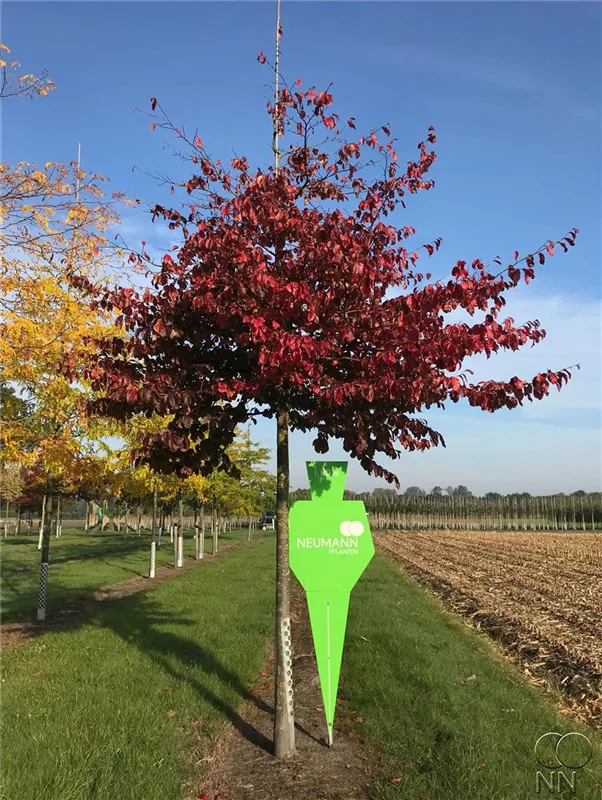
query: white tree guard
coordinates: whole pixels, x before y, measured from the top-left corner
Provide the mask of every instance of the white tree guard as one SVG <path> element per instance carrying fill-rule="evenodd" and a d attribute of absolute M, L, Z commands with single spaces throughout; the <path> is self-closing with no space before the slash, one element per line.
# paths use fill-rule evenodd
<path fill-rule="evenodd" d="M 183 567 L 183 536 L 178 532 L 177 543 L 177 567 Z"/>
<path fill-rule="evenodd" d="M 199 526 L 195 525 L 194 529 L 195 549 L 195 558 L 198 560 L 200 557 L 200 537 Z"/>
<path fill-rule="evenodd" d="M 294 749 L 294 714 L 293 691 L 292 649 L 291 625 L 290 619 L 287 617 L 280 620 L 280 639 L 283 649 L 283 679 L 285 692 L 286 714 L 290 722 L 290 730 L 292 739 L 291 748 Z"/>
<path fill-rule="evenodd" d="M 151 541 L 150 563 L 149 578 L 155 578 L 156 556 L 156 543 Z"/>
<path fill-rule="evenodd" d="M 48 562 L 43 562 L 41 565 L 40 580 L 38 602 L 37 612 L 36 617 L 38 621 L 44 621 L 46 617 L 46 603 L 47 589 L 48 567 Z"/>

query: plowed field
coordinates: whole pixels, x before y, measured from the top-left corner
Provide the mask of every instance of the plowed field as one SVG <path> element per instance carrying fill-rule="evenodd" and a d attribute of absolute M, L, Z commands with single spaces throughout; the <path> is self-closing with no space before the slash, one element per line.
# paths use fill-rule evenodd
<path fill-rule="evenodd" d="M 602 728 L 602 534 L 590 533 L 429 531 L 376 532 L 375 541 L 381 549 L 403 564 L 412 576 L 436 593 L 449 609 L 470 619 L 475 625 L 488 631 L 520 665 L 531 680 L 542 685 L 551 685 L 563 692 L 563 704 L 575 714 Z"/>

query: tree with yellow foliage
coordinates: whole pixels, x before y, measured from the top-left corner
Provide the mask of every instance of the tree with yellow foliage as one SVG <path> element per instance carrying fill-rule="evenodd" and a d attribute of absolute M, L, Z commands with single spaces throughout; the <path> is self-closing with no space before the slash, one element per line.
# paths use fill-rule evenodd
<path fill-rule="evenodd" d="M 51 521 L 62 496 L 71 494 L 86 476 L 82 471 L 98 451 L 98 443 L 110 430 L 106 423 L 85 416 L 83 402 L 90 394 L 86 381 L 67 379 L 58 366 L 70 357 L 75 375 L 78 367 L 77 354 L 85 337 L 97 337 L 113 330 L 112 319 L 104 312 L 91 310 L 84 293 L 75 289 L 69 281 L 73 269 L 96 286 L 109 281 L 124 254 L 107 238 L 108 229 L 119 222 L 116 204 L 126 198 L 116 192 L 107 200 L 103 193 L 101 176 L 83 170 L 79 162 L 35 164 L 23 161 L 16 164 L 0 163 L 0 392 L 17 406 L 19 401 L 27 406 L 26 412 L 5 416 L 0 433 L 1 463 L 43 464 L 45 476 L 45 522 L 41 544 L 42 557 L 38 619 L 44 619 Z M 56 88 L 45 72 L 41 77 L 19 73 L 19 62 L 7 61 L 8 47 L 0 44 L 0 98 L 43 96 Z"/>
<path fill-rule="evenodd" d="M 34 399 L 34 416 L 54 421 L 55 413 L 60 406 L 63 420 L 71 414 L 82 417 L 72 401 L 80 392 L 73 392 L 68 382 L 57 373 L 57 364 L 81 343 L 83 337 L 108 334 L 110 318 L 105 314 L 93 313 L 84 294 L 75 290 L 68 280 L 74 268 L 94 285 L 105 284 L 119 271 L 125 253 L 107 238 L 108 229 L 118 224 L 117 203 L 136 204 L 115 191 L 107 201 L 101 185 L 106 180 L 99 175 L 84 171 L 76 160 L 67 164 L 47 162 L 43 167 L 23 161 L 15 164 L 0 162 L 0 335 L 0 387 L 15 386 L 21 398 Z M 0 98 L 43 95 L 56 88 L 45 72 L 40 79 L 32 74 L 18 75 L 11 81 L 10 71 L 17 72 L 19 63 L 0 57 L 1 75 Z M 14 461 L 27 439 L 38 439 L 48 432 L 48 424 L 40 431 L 30 416 L 16 420 L 10 416 L 1 429 L 3 461 Z M 6 45 L 0 45 L 0 56 L 10 52 Z"/>
<path fill-rule="evenodd" d="M 17 74 L 21 64 L 16 59 L 6 60 L 11 52 L 7 45 L 0 43 L 0 98 L 21 95 L 30 99 L 34 94 L 44 96 L 56 88 L 45 70 L 40 77 L 31 74 Z"/>
<path fill-rule="evenodd" d="M 19 464 L 4 464 L 0 472 L 0 495 L 5 505 L 4 538 L 8 536 L 10 504 L 15 502 L 21 493 L 23 487 L 22 470 Z"/>

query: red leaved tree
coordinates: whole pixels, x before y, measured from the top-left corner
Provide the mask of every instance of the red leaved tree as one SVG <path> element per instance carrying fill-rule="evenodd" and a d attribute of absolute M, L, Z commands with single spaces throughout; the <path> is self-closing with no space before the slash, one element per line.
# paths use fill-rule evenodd
<path fill-rule="evenodd" d="M 407 247 L 415 228 L 388 224 L 387 217 L 404 205 L 407 196 L 434 186 L 426 176 L 435 159 L 433 128 L 418 146 L 418 158 L 401 165 L 387 125 L 350 141 L 341 130 L 355 128 L 353 117 L 341 126 L 328 91 L 304 90 L 299 82 L 278 89 L 267 110 L 273 118 L 275 166 L 252 170 L 245 157 L 232 158 L 229 167 L 211 158 L 200 138 L 174 127 L 155 99 L 151 99 L 153 126 L 171 130 L 185 147 L 195 173 L 181 186 L 190 198 L 177 209 L 157 205 L 152 213 L 183 233 L 183 243 L 173 256 L 166 255 L 149 289 L 120 288 L 97 295 L 92 304 L 115 311 L 126 336 L 97 342 L 98 353 L 85 372 L 98 396 L 90 410 L 119 419 L 138 414 L 174 415 L 165 432 L 149 435 L 135 456 L 160 471 L 208 473 L 216 468 L 233 470 L 226 449 L 233 441 L 236 427 L 259 416 L 277 419 L 277 654 L 275 744 L 278 757 L 294 752 L 290 643 L 288 545 L 288 430 L 315 431 L 314 449 L 326 454 L 330 437 L 341 440 L 346 451 L 370 474 L 398 484 L 396 476 L 375 461 L 379 454 L 396 460 L 404 450 L 422 450 L 444 443 L 443 436 L 418 415 L 423 409 L 463 400 L 490 413 L 547 396 L 552 383 L 559 389 L 571 376 L 567 370 L 543 372 L 528 380 L 470 382 L 464 374 L 457 374 L 465 357 L 538 342 L 546 335 L 537 320 L 516 326 L 512 319 L 500 319 L 506 291 L 534 277 L 535 264 L 554 252 L 553 241 L 502 268 L 495 274 L 479 260 L 455 263 L 449 279 L 430 282 L 431 275 L 416 271 L 419 257 L 439 249 L 440 239 L 416 249 Z M 445 314 L 459 308 L 481 318 L 472 325 L 446 322 Z M 557 245 L 572 246 L 578 231 L 574 229 Z M 290 137 L 290 146 L 280 149 L 280 136 Z"/>

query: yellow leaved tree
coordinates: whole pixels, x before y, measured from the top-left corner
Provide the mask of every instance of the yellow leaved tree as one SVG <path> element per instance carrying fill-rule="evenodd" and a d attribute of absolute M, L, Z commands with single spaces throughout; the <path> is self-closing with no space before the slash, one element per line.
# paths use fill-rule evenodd
<path fill-rule="evenodd" d="M 117 333 L 107 312 L 91 310 L 84 291 L 76 289 L 69 279 L 73 271 L 95 285 L 109 282 L 123 263 L 123 253 L 107 238 L 108 229 L 118 224 L 117 203 L 128 201 L 119 192 L 106 199 L 101 176 L 84 171 L 78 161 L 38 165 L 21 160 L 17 164 L 0 163 L 0 397 L 10 399 L 12 414 L 3 399 L 0 438 L 0 462 L 20 464 L 26 467 L 42 463 L 44 472 L 46 524 L 43 529 L 39 619 L 44 619 L 51 521 L 57 524 L 55 498 L 73 494 L 85 478 L 86 467 L 96 469 L 103 438 L 111 433 L 106 421 L 88 418 L 84 412 L 84 402 L 90 393 L 85 381 L 78 379 L 78 355 L 85 337 L 98 337 Z M 9 49 L 0 44 L 1 99 L 48 94 L 55 87 L 47 75 L 19 74 L 19 62 L 7 60 Z M 72 356 L 72 377 L 66 377 L 59 366 Z"/>

